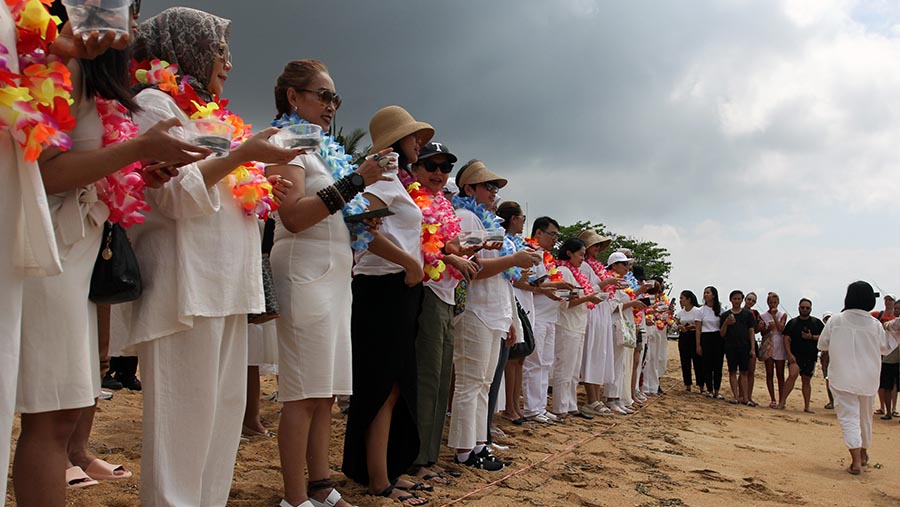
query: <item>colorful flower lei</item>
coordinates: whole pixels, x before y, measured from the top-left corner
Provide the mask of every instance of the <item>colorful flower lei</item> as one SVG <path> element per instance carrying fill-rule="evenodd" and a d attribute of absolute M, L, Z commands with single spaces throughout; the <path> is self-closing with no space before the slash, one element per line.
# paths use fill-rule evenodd
<path fill-rule="evenodd" d="M 64 132 L 75 128 L 75 120 L 70 113 L 72 83 L 70 73 L 64 64 L 49 53 L 50 44 L 57 38 L 57 25 L 61 19 L 50 15 L 47 8 L 53 0 L 5 0 L 15 22 L 18 72 L 11 71 L 9 59 L 14 57 L 9 48 L 0 46 L 0 129 L 10 130 L 13 137 L 23 150 L 24 160 L 35 162 L 45 148 L 54 147 L 64 151 L 71 148 L 71 139 Z"/>
<path fill-rule="evenodd" d="M 324 135 L 319 145 L 317 153 L 330 169 L 333 180 L 337 181 L 354 172 L 357 166 L 351 163 L 352 157 L 345 153 L 344 149 L 331 135 Z M 364 251 L 375 237 L 364 223 L 349 223 L 345 222 L 351 234 L 351 246 L 354 251 Z M 369 201 L 360 193 L 344 205 L 342 209 L 343 217 L 364 213 L 369 205 Z M 302 124 L 308 124 L 309 122 L 301 118 L 294 112 L 290 114 L 284 114 L 279 118 L 273 121 L 272 125 L 279 128 L 291 125 Z"/>
<path fill-rule="evenodd" d="M 613 298 L 616 291 L 621 290 L 628 295 L 630 300 L 632 301 L 636 299 L 635 290 L 631 287 L 623 289 L 617 289 L 615 285 L 612 284 L 607 286 L 606 290 L 610 294 L 610 298 Z M 636 325 L 637 324 L 641 323 L 643 319 L 643 311 L 632 309 Z M 608 271 L 613 278 L 623 278 L 627 280 L 627 276 L 630 272 L 624 277 L 613 271 Z"/>
<path fill-rule="evenodd" d="M 108 220 L 126 227 L 145 221 L 141 211 L 150 209 L 144 195 L 144 181 L 140 173 L 141 163 L 135 162 L 107 176 L 96 183 L 99 199 L 106 204 L 110 212 Z M 102 137 L 102 143 L 104 147 L 124 142 L 137 136 L 138 128 L 129 118 L 127 109 L 115 100 L 107 100 L 96 96 L 95 102 L 104 130 Z"/>
<path fill-rule="evenodd" d="M 563 280 L 562 275 L 557 268 L 557 262 L 550 251 L 543 250 L 543 263 L 548 275 L 548 281 L 553 282 L 558 282 Z M 529 237 L 524 240 L 525 244 L 535 250 L 540 251 L 542 250 L 539 244 L 535 238 Z"/>
<path fill-rule="evenodd" d="M 666 311 L 659 311 L 655 309 L 655 306 L 648 308 L 645 312 L 649 324 L 653 324 L 660 330 L 664 330 L 669 325 L 674 325 L 675 321 L 670 311 L 668 310 L 669 306 L 669 301 L 668 296 L 664 295 L 657 297 L 656 302 L 657 304 L 661 302 L 666 304 Z"/>
<path fill-rule="evenodd" d="M 205 102 L 185 79 L 179 79 L 177 65 L 172 65 L 158 59 L 148 62 L 133 62 L 133 77 L 136 84 L 152 84 L 171 96 L 181 110 L 185 112 L 191 119 L 212 118 L 232 125 L 234 129 L 231 148 L 233 149 L 252 137 L 251 125 L 244 123 L 243 119 L 228 109 L 228 100 L 216 98 L 210 102 Z M 263 164 L 252 161 L 243 164 L 231 172 L 227 177 L 234 198 L 248 216 L 254 215 L 265 221 L 271 212 L 277 210 L 278 205 L 273 196 L 272 187 L 266 178 Z"/>
<path fill-rule="evenodd" d="M 566 260 L 559 261 L 559 266 L 567 268 L 573 275 L 576 281 L 581 288 L 585 296 L 589 296 L 595 292 L 587 276 L 579 269 Z M 587 302 L 586 305 L 588 309 L 594 309 L 596 305 L 591 302 Z"/>
<path fill-rule="evenodd" d="M 440 193 L 435 194 L 431 190 L 417 182 L 412 182 L 407 187 L 410 196 L 422 212 L 423 218 L 421 237 L 424 268 L 426 279 L 440 280 L 445 272 L 457 279 L 461 279 L 463 275 L 451 266 L 447 266 L 442 260 L 443 254 L 442 249 L 447 242 L 458 236 L 460 229 L 459 223 L 461 219 L 456 216 L 452 204 Z"/>
<path fill-rule="evenodd" d="M 586 258 L 584 262 L 586 262 L 600 280 L 603 281 L 611 277 L 610 273 L 607 269 L 600 261 L 595 258 Z"/>
<path fill-rule="evenodd" d="M 502 219 L 498 217 L 483 204 L 477 204 L 474 197 L 467 197 L 453 196 L 452 203 L 455 209 L 466 209 L 473 213 L 479 219 L 486 230 L 493 229 L 502 229 Z M 520 268 L 514 266 L 503 272 L 503 276 L 509 280 L 514 281 L 519 280 L 522 276 Z M 501 256 L 511 255 L 516 253 L 516 246 L 514 242 L 505 240 L 505 238 L 500 252 Z"/>

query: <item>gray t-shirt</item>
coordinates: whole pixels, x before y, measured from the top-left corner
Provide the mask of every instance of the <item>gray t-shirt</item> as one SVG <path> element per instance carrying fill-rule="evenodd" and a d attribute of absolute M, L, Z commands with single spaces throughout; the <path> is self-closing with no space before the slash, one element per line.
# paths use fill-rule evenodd
<path fill-rule="evenodd" d="M 887 355 L 883 356 L 882 363 L 889 364 L 896 364 L 900 363 L 900 347 L 896 347 L 892 352 Z"/>

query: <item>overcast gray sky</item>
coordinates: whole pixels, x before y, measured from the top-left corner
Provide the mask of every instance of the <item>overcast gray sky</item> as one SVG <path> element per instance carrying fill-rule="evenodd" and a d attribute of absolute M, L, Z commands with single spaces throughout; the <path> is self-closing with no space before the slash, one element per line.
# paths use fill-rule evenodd
<path fill-rule="evenodd" d="M 273 116 L 272 86 L 286 61 L 314 57 L 325 62 L 345 102 L 335 121 L 346 128 L 367 127 L 370 116 L 381 107 L 397 103 L 436 127 L 436 139 L 448 144 L 461 160 L 478 158 L 510 181 L 501 196 L 527 205 L 529 219 L 548 214 L 566 225 L 581 219 L 604 223 L 613 231 L 659 242 L 672 252 L 674 288 L 701 291 L 705 285 L 717 285 L 724 300 L 731 289 L 780 292 L 784 305 L 793 316 L 801 295 L 814 299 L 814 313 L 840 310 L 846 285 L 857 278 L 872 281 L 888 292 L 900 291 L 900 248 L 895 231 L 898 217 L 900 113 L 900 3 L 893 0 L 695 0 L 611 1 L 577 0 L 381 0 L 377 1 L 217 0 L 175 2 L 144 0 L 144 19 L 171 5 L 188 5 L 234 20 L 231 43 L 234 65 L 225 92 L 235 110 L 261 129 Z"/>

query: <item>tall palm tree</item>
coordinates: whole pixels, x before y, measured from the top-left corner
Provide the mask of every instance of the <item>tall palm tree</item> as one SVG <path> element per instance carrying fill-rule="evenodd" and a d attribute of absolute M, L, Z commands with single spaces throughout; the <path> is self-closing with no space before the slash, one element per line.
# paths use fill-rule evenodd
<path fill-rule="evenodd" d="M 351 155 L 353 164 L 358 164 L 363 161 L 371 145 L 366 145 L 360 150 L 360 144 L 367 133 L 363 128 L 353 128 L 346 136 L 343 132 L 343 127 L 340 127 L 334 139 L 344 147 L 345 153 Z"/>

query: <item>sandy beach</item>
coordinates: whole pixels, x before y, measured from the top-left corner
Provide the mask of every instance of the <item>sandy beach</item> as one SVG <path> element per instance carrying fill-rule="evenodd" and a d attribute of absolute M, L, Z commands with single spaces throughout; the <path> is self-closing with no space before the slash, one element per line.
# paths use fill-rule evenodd
<path fill-rule="evenodd" d="M 858 478 L 845 472 L 850 462 L 832 410 L 822 409 L 827 400 L 820 369 L 813 381 L 813 414 L 803 414 L 799 382 L 784 411 L 769 410 L 762 365 L 758 368 L 754 399 L 762 406 L 755 408 L 727 404 L 682 391 L 676 341 L 669 341 L 669 370 L 661 383 L 667 394 L 654 398 L 638 412 L 630 416 L 599 418 L 589 421 L 576 418 L 551 426 L 532 424 L 515 426 L 498 416 L 499 425 L 510 437 L 502 442 L 511 448 L 502 455 L 514 461 L 504 472 L 493 473 L 461 469 L 453 465 L 450 449 L 442 449 L 443 465 L 463 473 L 451 486 L 437 486 L 428 505 L 527 506 L 715 506 L 739 504 L 750 506 L 791 505 L 832 506 L 859 505 L 884 507 L 900 505 L 900 483 L 896 479 L 900 464 L 900 423 L 875 419 L 870 464 Z M 135 478 L 68 492 L 68 505 L 126 507 L 139 505 L 141 394 L 119 390 L 112 401 L 100 401 L 91 446 L 97 455 L 113 463 L 121 463 L 134 472 Z M 281 484 L 276 438 L 256 437 L 240 446 L 229 505 L 237 507 L 276 506 L 280 500 Z M 339 471 L 345 420 L 336 412 L 332 442 L 332 468 L 346 498 L 359 506 L 396 506 L 395 502 L 365 495 L 362 487 L 348 481 Z M 275 430 L 279 404 L 263 400 L 261 413 L 268 427 Z M 263 396 L 275 390 L 274 377 L 263 381 Z M 10 482 L 7 505 L 15 506 Z M 729 393 L 726 373 L 722 394 Z"/>

